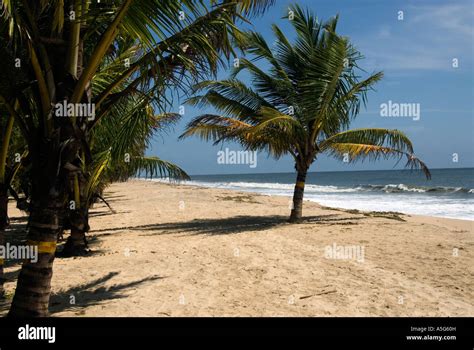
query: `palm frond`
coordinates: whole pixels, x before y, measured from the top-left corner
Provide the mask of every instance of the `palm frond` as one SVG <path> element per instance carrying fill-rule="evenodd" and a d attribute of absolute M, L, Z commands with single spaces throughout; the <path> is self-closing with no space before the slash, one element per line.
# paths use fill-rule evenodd
<path fill-rule="evenodd" d="M 90 166 L 90 168 L 86 185 L 85 192 L 87 199 L 87 203 L 89 203 L 94 194 L 97 190 L 101 184 L 101 178 L 108 165 L 110 164 L 111 158 L 111 154 L 110 149 L 99 153 L 95 155 L 95 160 Z"/>
<path fill-rule="evenodd" d="M 139 156 L 130 158 L 129 170 L 130 168 L 133 173 L 143 172 L 147 178 L 162 177 L 168 177 L 172 179 L 183 180 L 189 180 L 190 178 L 183 169 L 176 165 L 170 162 L 162 160 L 159 158 L 154 156 L 152 157 Z"/>
<path fill-rule="evenodd" d="M 248 130 L 252 125 L 234 118 L 217 115 L 206 114 L 198 117 L 189 122 L 186 127 L 185 132 L 178 137 L 181 139 L 194 135 L 195 135 L 206 141 L 213 140 L 215 145 L 222 141 L 231 139 L 243 143 L 245 142 L 245 130 Z"/>
<path fill-rule="evenodd" d="M 407 159 L 407 162 L 405 166 L 414 169 L 421 169 L 429 180 L 431 176 L 430 171 L 424 162 L 414 156 L 413 146 L 411 142 L 405 134 L 397 130 L 377 129 L 355 129 L 342 132 L 326 139 L 319 144 L 319 150 L 337 158 L 348 162 L 352 162 L 365 159 L 374 160 L 381 158 L 387 159 L 393 157 L 401 159 L 404 155 Z"/>
<path fill-rule="evenodd" d="M 338 143 L 338 144 L 349 143 L 357 143 L 378 146 L 383 146 L 385 145 L 389 147 L 398 149 L 411 154 L 414 152 L 412 143 L 408 137 L 402 132 L 398 130 L 393 130 L 381 128 L 361 128 L 359 129 L 353 129 L 341 132 L 325 139 L 318 145 L 320 150 L 324 151 L 333 144 Z"/>

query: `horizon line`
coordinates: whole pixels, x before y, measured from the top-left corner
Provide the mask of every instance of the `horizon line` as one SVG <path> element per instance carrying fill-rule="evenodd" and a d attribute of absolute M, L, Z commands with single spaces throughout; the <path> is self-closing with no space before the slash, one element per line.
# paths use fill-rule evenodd
<path fill-rule="evenodd" d="M 415 172 L 418 170 L 406 169 L 376 169 L 374 170 L 334 170 L 312 171 L 308 171 L 308 173 L 313 173 L 317 172 L 321 173 L 342 172 L 366 172 L 389 171 L 408 171 Z M 296 172 L 255 172 L 253 173 L 241 173 L 207 174 L 189 174 L 189 176 L 212 176 L 233 175 L 246 175 L 269 174 L 292 174 Z M 430 168 L 430 170 L 442 170 L 465 169 L 474 169 L 474 165 L 470 167 L 463 167 L 441 168 Z"/>

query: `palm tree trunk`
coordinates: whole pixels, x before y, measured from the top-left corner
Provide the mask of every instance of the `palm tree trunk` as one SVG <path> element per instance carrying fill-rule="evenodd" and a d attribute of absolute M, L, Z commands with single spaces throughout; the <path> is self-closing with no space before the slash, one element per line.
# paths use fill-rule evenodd
<path fill-rule="evenodd" d="M 304 190 L 307 172 L 308 168 L 306 167 L 298 167 L 297 177 L 295 187 L 294 189 L 293 202 L 291 213 L 289 220 L 289 222 L 297 222 L 301 220 L 302 216 L 303 198 L 304 194 Z"/>
<path fill-rule="evenodd" d="M 27 243 L 28 246 L 38 246 L 38 252 L 37 261 L 25 260 L 19 276 L 15 293 L 10 309 L 9 316 L 14 317 L 41 317 L 48 316 L 48 310 L 51 286 L 52 268 L 55 255 L 56 245 L 58 234 L 61 230 L 62 220 L 61 216 L 64 211 L 65 199 L 60 189 L 52 188 L 40 197 L 32 198 L 31 209 L 28 226 Z"/>
<path fill-rule="evenodd" d="M 5 243 L 5 230 L 8 224 L 8 218 L 7 214 L 8 204 L 8 195 L 7 188 L 4 184 L 0 184 L 0 246 L 3 246 Z M 4 259 L 0 256 L 0 298 L 4 297 Z"/>
<path fill-rule="evenodd" d="M 88 207 L 83 209 L 79 209 L 71 213 L 70 218 L 71 233 L 66 242 L 64 248 L 61 253 L 61 257 L 78 256 L 86 254 L 88 246 L 87 243 L 86 234 L 89 230 L 88 219 Z"/>
<path fill-rule="evenodd" d="M 51 290 L 52 269 L 55 256 L 57 240 L 64 227 L 68 195 L 68 176 L 74 167 L 72 164 L 76 161 L 81 144 L 74 132 L 73 128 L 61 124 L 62 121 L 55 121 L 58 125 L 50 136 L 46 138 L 42 135 L 38 136 L 37 140 L 30 149 L 32 162 L 31 191 L 30 213 L 28 223 L 27 241 L 26 246 L 37 246 L 37 259 L 30 259 L 24 260 L 18 279 L 14 297 L 9 312 L 10 317 L 43 317 L 49 315 L 48 309 Z"/>
<path fill-rule="evenodd" d="M 85 255 L 87 252 L 87 247 L 86 232 L 88 232 L 90 228 L 88 222 L 89 207 L 87 198 L 88 198 L 86 191 L 87 183 L 86 179 L 81 170 L 79 168 L 77 172 L 72 173 L 68 176 L 70 180 L 70 196 L 72 196 L 76 205 L 75 209 L 69 211 L 68 219 L 68 223 L 71 229 L 71 233 L 66 242 L 64 248 L 59 256 L 65 257 Z"/>
<path fill-rule="evenodd" d="M 14 116 L 11 114 L 9 115 L 4 134 L 3 135 L 0 147 L 0 245 L 5 245 L 5 230 L 8 224 L 8 185 L 6 182 L 6 166 L 9 146 L 14 124 Z M 0 256 L 0 297 L 3 297 L 4 293 L 4 261 Z M 17 107 L 17 103 L 15 103 L 15 107 Z"/>

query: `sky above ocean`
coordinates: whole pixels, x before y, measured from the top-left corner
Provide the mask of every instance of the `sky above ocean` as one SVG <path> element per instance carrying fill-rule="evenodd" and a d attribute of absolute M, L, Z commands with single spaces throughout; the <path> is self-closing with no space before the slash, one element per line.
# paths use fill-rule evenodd
<path fill-rule="evenodd" d="M 432 168 L 474 167 L 474 161 L 474 98 L 474 49 L 473 26 L 474 3 L 470 1 L 437 1 L 321 0 L 317 1 L 306 0 L 297 2 L 300 6 L 307 7 L 324 21 L 339 13 L 338 33 L 350 37 L 352 42 L 365 57 L 359 64 L 369 73 L 382 70 L 385 74 L 384 78 L 368 96 L 367 108 L 362 108 L 352 127 L 378 127 L 398 129 L 406 133 L 413 142 L 416 154 Z M 213 174 L 290 172 L 294 169 L 292 160 L 289 156 L 276 161 L 263 153 L 257 153 L 258 165 L 251 169 L 248 164 L 219 164 L 218 151 L 227 147 L 232 150 L 240 150 L 241 146 L 231 143 L 216 146 L 194 137 L 179 141 L 178 137 L 182 132 L 187 122 L 198 115 L 215 112 L 210 108 L 199 109 L 185 106 L 185 112 L 180 122 L 165 133 L 156 136 L 148 150 L 148 155 L 155 155 L 178 164 L 190 174 Z M 263 16 L 252 19 L 252 25 L 243 26 L 263 34 L 267 41 L 271 43 L 275 40 L 271 31 L 271 23 L 278 24 L 289 38 L 294 38 L 293 30 L 287 19 L 282 19 L 292 2 L 279 0 Z M 348 164 L 322 156 L 311 167 L 311 171 L 329 171 L 391 169 L 396 165 L 394 160 Z M 419 105 L 419 117 L 389 117 L 380 115 L 381 105 L 391 103 L 410 103 Z M 177 112 L 185 97 L 175 96 L 173 106 L 168 110 Z M 220 69 L 217 78 L 224 79 L 228 77 L 230 69 Z M 241 75 L 242 80 L 250 83 L 245 75 Z M 400 162 L 396 168 L 402 168 L 404 162 Z"/>

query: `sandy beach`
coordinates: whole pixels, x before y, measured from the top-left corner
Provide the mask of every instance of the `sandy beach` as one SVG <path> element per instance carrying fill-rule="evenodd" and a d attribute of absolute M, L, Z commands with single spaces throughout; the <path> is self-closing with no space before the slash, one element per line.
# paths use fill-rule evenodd
<path fill-rule="evenodd" d="M 136 180 L 111 185 L 106 191 L 106 198 L 117 213 L 112 213 L 100 202 L 91 212 L 89 240 L 92 252 L 89 256 L 55 259 L 50 313 L 54 316 L 474 316 L 474 238 L 473 221 L 329 209 L 312 202 L 304 202 L 304 223 L 290 224 L 286 222 L 289 212 L 289 198 Z M 348 258 L 330 258 L 327 247 L 358 247 L 362 259 Z M 11 299 L 20 265 L 7 266 L 7 292 Z M 12 231 L 23 226 L 27 218 L 11 204 Z M 9 239 L 22 239 L 9 231 Z M 3 305 L 0 312 L 6 313 L 7 305 Z"/>

